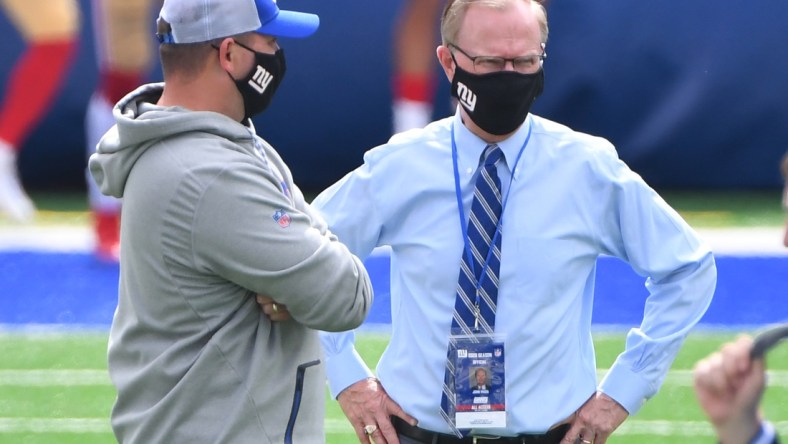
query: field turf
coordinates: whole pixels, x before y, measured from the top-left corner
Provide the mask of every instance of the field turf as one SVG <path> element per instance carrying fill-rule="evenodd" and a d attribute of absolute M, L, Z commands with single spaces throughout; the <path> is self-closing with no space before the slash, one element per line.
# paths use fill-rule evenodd
<path fill-rule="evenodd" d="M 115 396 L 106 372 L 106 332 L 54 333 L 33 333 L 5 332 L 0 335 L 0 444 L 21 443 L 34 444 L 65 443 L 86 444 L 114 442 L 107 419 Z M 639 414 L 629 419 L 608 442 L 650 444 L 715 443 L 711 429 L 700 412 L 692 390 L 691 369 L 695 362 L 735 336 L 730 333 L 703 333 L 693 333 L 683 348 L 659 394 L 647 403 Z M 764 401 L 765 414 L 774 420 L 783 437 L 788 436 L 788 349 L 785 344 L 774 349 L 768 357 L 770 373 L 769 386 Z M 349 424 L 336 403 L 326 395 L 327 416 L 325 425 L 328 444 L 340 444 L 357 442 Z M 598 366 L 602 375 L 623 348 L 624 333 L 596 333 L 595 338 Z M 378 333 L 361 333 L 358 340 L 358 350 L 369 364 L 375 363 L 382 352 L 388 337 Z"/>

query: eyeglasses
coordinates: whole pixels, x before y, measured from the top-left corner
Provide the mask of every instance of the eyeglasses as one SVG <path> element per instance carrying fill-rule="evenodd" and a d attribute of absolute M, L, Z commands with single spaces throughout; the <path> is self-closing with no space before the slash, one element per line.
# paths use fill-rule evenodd
<path fill-rule="evenodd" d="M 493 56 L 472 56 L 455 44 L 449 42 L 448 46 L 455 49 L 472 61 L 475 72 L 486 73 L 496 72 L 505 70 L 507 63 L 511 62 L 514 70 L 520 73 L 530 74 L 538 71 L 542 66 L 547 55 L 544 51 L 540 54 L 529 55 L 512 58 L 508 58 Z"/>

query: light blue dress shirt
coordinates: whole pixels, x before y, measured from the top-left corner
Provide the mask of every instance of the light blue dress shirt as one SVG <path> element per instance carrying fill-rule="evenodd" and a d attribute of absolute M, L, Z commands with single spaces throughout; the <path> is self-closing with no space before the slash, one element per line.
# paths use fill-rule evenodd
<path fill-rule="evenodd" d="M 540 433 L 572 414 L 599 388 L 633 414 L 656 393 L 688 332 L 700 319 L 710 304 L 716 283 L 716 269 L 712 253 L 685 221 L 617 157 L 614 147 L 604 139 L 583 134 L 531 114 L 517 132 L 499 144 L 507 160 L 498 165 L 505 192 L 511 186 L 511 195 L 502 216 L 502 253 L 495 333 L 505 336 L 507 427 L 485 431 L 494 434 Z M 365 153 L 364 164 L 319 195 L 313 203 L 324 215 L 332 231 L 358 256 L 365 259 L 376 246 L 391 246 L 391 339 L 377 366 L 377 376 L 390 396 L 425 429 L 451 434 L 440 414 L 441 389 L 463 242 L 453 176 L 451 137 L 453 123 L 465 215 L 469 214 L 480 155 L 487 144 L 464 127 L 459 114 L 395 136 L 389 142 Z M 599 255 L 611 255 L 626 261 L 641 275 L 650 294 L 644 302 L 643 324 L 628 331 L 625 348 L 598 387 L 591 328 L 596 262 Z M 372 375 L 354 348 L 354 333 L 321 333 L 331 393 L 335 396 L 351 384 Z M 513 176 L 510 171 L 531 126 L 532 134 Z"/>

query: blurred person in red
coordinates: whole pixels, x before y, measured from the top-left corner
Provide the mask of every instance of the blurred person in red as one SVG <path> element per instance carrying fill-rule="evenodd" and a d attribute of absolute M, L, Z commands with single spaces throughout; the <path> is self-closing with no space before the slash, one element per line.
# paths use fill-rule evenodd
<path fill-rule="evenodd" d="M 393 38 L 394 70 L 392 78 L 393 95 L 392 112 L 392 127 L 394 134 L 410 129 L 423 127 L 432 121 L 434 93 L 437 75 L 435 57 L 435 47 L 439 44 L 438 23 L 444 0 L 405 0 L 402 5 L 395 23 Z M 450 111 L 447 105 L 446 112 Z"/>
<path fill-rule="evenodd" d="M 0 104 L 0 213 L 4 213 L 13 220 L 19 222 L 30 222 L 35 214 L 35 206 L 23 188 L 17 169 L 17 157 L 25 141 L 47 112 L 60 89 L 77 47 L 80 22 L 79 8 L 75 0 L 0 0 L 0 7 L 26 43 L 26 47 L 11 69 Z"/>
<path fill-rule="evenodd" d="M 152 10 L 161 8 L 161 0 L 92 0 L 93 18 L 92 22 L 95 39 L 96 59 L 98 64 L 99 80 L 89 102 L 85 119 L 85 128 L 88 157 L 95 152 L 97 143 L 115 122 L 112 112 L 113 105 L 142 83 L 153 62 L 152 45 L 154 40 L 151 36 L 153 27 Z M 101 194 L 92 180 L 87 180 L 89 202 L 93 220 L 96 255 L 103 260 L 116 261 L 119 255 L 119 231 L 121 200 Z"/>

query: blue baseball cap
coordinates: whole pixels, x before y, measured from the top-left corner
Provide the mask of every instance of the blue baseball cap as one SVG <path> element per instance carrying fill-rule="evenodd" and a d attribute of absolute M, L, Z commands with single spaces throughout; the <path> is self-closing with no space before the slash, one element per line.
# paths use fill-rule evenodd
<path fill-rule="evenodd" d="M 314 14 L 293 11 L 279 10 L 275 0 L 165 0 L 159 15 L 157 35 L 160 42 L 174 44 L 207 42 L 219 38 L 251 32 L 281 37 L 303 38 L 312 35 L 319 26 L 319 17 Z"/>
<path fill-rule="evenodd" d="M 299 38 L 307 37 L 313 34 L 319 26 L 319 17 L 314 14 L 285 10 L 280 10 L 277 5 L 275 0 L 255 0 L 261 25 L 256 31 L 257 33 L 275 36 Z"/>

